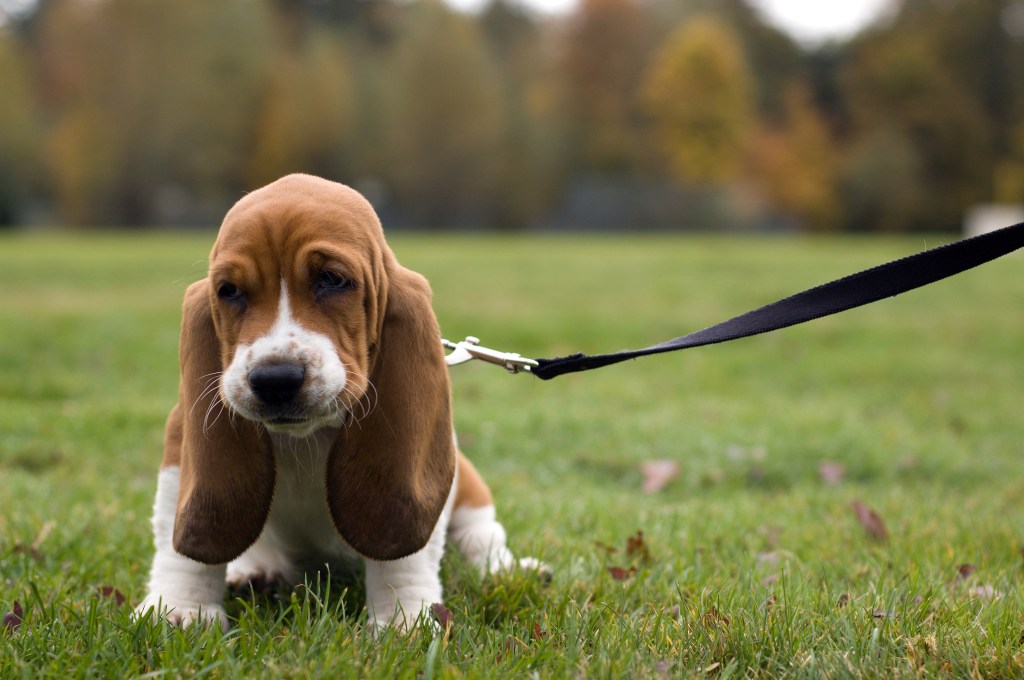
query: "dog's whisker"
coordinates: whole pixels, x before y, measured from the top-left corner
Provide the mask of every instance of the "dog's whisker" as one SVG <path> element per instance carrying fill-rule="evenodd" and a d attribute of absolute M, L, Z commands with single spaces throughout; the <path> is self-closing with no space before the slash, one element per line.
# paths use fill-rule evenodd
<path fill-rule="evenodd" d="M 203 424 L 203 432 L 208 435 L 210 430 L 217 422 L 225 409 L 224 405 L 219 399 L 211 400 L 211 401 L 206 411 Z M 213 422 L 208 422 L 211 414 L 216 407 L 217 409 Z"/>
<path fill-rule="evenodd" d="M 221 372 L 216 372 L 216 374 L 204 388 L 194 401 L 189 411 L 189 418 L 193 415 L 196 407 L 201 401 L 210 396 L 211 393 L 218 390 L 220 383 L 218 378 L 219 378 Z M 216 401 L 221 401 L 217 399 L 211 401 L 211 405 Z"/>

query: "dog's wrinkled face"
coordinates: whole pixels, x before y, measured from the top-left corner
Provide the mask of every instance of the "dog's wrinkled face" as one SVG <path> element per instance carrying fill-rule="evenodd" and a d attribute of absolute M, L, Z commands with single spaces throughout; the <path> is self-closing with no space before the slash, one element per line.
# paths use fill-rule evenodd
<path fill-rule="evenodd" d="M 358 413 L 369 388 L 370 348 L 376 343 L 386 284 L 383 273 L 383 237 L 377 217 L 367 202 L 352 189 L 307 176 L 294 176 L 246 196 L 226 216 L 210 258 L 209 285 L 214 322 L 221 345 L 222 364 L 221 397 L 232 410 L 250 420 L 261 422 L 271 431 L 305 436 L 324 426 L 341 425 L 349 413 Z"/>

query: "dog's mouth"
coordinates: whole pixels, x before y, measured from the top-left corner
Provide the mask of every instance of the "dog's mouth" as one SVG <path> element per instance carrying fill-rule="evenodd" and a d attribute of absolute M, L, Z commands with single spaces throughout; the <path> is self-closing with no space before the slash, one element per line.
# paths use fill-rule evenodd
<path fill-rule="evenodd" d="M 271 432 L 291 435 L 301 437 L 307 436 L 323 427 L 337 424 L 336 419 L 331 417 L 315 413 L 302 415 L 290 414 L 275 414 L 260 418 L 259 421 Z"/>
<path fill-rule="evenodd" d="M 299 425 L 307 423 L 309 419 L 300 417 L 290 416 L 277 416 L 264 421 L 268 424 L 276 426 L 288 426 Z"/>
<path fill-rule="evenodd" d="M 260 420 L 265 427 L 270 433 L 285 434 L 300 437 L 307 436 L 319 428 L 321 424 L 316 418 L 308 418 L 292 416 L 278 415 L 273 417 Z"/>

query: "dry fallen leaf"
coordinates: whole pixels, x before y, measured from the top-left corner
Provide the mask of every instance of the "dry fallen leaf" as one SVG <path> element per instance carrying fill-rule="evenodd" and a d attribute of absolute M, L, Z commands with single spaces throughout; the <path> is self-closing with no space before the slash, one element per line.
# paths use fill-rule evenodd
<path fill-rule="evenodd" d="M 842 608 L 848 605 L 850 598 L 849 594 L 844 593 L 839 596 L 837 603 L 837 608 Z"/>
<path fill-rule="evenodd" d="M 23 611 L 19 602 L 15 601 L 12 606 L 12 610 L 4 615 L 2 621 L 2 627 L 6 629 L 15 630 L 21 626 L 23 619 Z"/>
<path fill-rule="evenodd" d="M 644 562 L 649 562 L 652 557 L 644 539 L 644 534 L 642 530 L 638 530 L 634 535 L 627 538 L 626 549 L 626 555 L 630 557 L 637 558 Z"/>
<path fill-rule="evenodd" d="M 712 607 L 705 613 L 703 618 L 705 625 L 709 626 L 716 625 L 714 626 L 728 627 L 730 623 L 730 618 L 718 611 L 716 607 Z"/>
<path fill-rule="evenodd" d="M 641 463 L 641 469 L 643 476 L 643 482 L 642 489 L 644 493 L 653 494 L 662 490 L 666 485 L 680 474 L 680 467 L 677 461 L 667 459 L 646 461 Z"/>
<path fill-rule="evenodd" d="M 607 568 L 613 579 L 619 581 L 623 581 L 629 579 L 637 570 L 635 566 L 630 566 L 629 568 L 625 568 L 616 566 L 609 566 Z"/>
<path fill-rule="evenodd" d="M 948 588 L 953 589 L 960 585 L 970 577 L 974 572 L 976 568 L 975 565 L 968 563 L 964 563 L 958 567 L 956 576 L 950 581 L 946 583 Z"/>
<path fill-rule="evenodd" d="M 842 464 L 831 461 L 822 461 L 819 466 L 818 470 L 821 481 L 827 485 L 836 485 L 842 482 L 845 477 L 845 468 Z"/>
<path fill-rule="evenodd" d="M 851 504 L 853 510 L 858 521 L 862 527 L 870 537 L 881 542 L 888 541 L 888 532 L 882 519 L 875 511 L 858 500 L 854 500 Z"/>
<path fill-rule="evenodd" d="M 33 560 L 37 562 L 41 562 L 44 560 L 44 556 L 42 552 L 33 546 L 20 542 L 14 545 L 10 553 L 15 555 L 22 554 L 26 555 Z"/>
<path fill-rule="evenodd" d="M 454 617 L 451 611 L 441 603 L 433 603 L 430 608 L 431 613 L 436 622 L 446 631 L 450 629 L 454 621 Z"/>
<path fill-rule="evenodd" d="M 117 606 L 121 606 L 125 603 L 126 599 L 122 593 L 117 589 L 111 586 L 104 586 L 97 588 L 97 595 L 105 599 L 113 599 Z"/>

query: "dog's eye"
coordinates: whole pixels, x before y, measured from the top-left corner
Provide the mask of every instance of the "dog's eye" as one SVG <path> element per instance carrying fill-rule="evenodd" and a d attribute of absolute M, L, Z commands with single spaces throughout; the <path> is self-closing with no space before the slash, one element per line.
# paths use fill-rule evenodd
<path fill-rule="evenodd" d="M 351 289 L 354 285 L 350 279 L 338 273 L 328 270 L 322 270 L 317 277 L 314 283 L 314 292 L 318 300 L 321 299 L 326 295 Z"/>
<path fill-rule="evenodd" d="M 233 284 L 225 282 L 218 287 L 217 294 L 220 299 L 230 302 L 240 302 L 244 301 L 245 295 L 238 287 Z"/>

